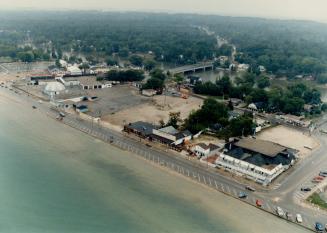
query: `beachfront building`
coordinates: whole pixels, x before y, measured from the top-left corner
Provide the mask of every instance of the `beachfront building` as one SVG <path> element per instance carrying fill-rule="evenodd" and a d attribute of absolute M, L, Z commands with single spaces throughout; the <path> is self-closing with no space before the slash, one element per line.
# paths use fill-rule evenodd
<path fill-rule="evenodd" d="M 192 138 L 192 134 L 187 130 L 183 131 L 180 131 L 171 126 L 170 126 L 159 129 L 153 129 L 153 134 L 151 135 L 151 139 L 155 141 L 157 141 L 163 144 L 174 146 L 178 146 L 184 143 L 185 143 L 189 142 Z"/>
<path fill-rule="evenodd" d="M 288 148 L 272 142 L 250 138 L 245 138 L 243 139 L 238 139 L 226 144 L 224 152 L 220 154 L 215 163 L 219 167 L 236 174 L 251 179 L 260 184 L 267 185 L 273 181 L 277 177 L 295 163 L 295 159 L 294 152 Z"/>
<path fill-rule="evenodd" d="M 128 133 L 132 133 L 139 136 L 139 137 L 146 138 L 152 135 L 154 129 L 158 128 L 157 127 L 150 123 L 139 121 L 138 122 L 130 123 L 129 124 L 124 126 L 124 131 Z"/>
<path fill-rule="evenodd" d="M 198 158 L 204 157 L 208 157 L 213 155 L 219 153 L 219 151 L 220 147 L 211 143 L 208 145 L 204 143 L 199 143 L 195 145 L 191 150 L 192 151 L 195 153 Z"/>

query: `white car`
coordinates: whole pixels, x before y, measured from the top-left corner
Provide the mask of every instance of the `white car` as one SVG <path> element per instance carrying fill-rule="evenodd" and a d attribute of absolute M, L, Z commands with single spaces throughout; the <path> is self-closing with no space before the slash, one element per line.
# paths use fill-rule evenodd
<path fill-rule="evenodd" d="M 302 223 L 303 221 L 302 216 L 300 214 L 296 214 L 296 220 L 298 223 Z"/>
<path fill-rule="evenodd" d="M 279 217 L 283 217 L 285 214 L 283 210 L 281 209 L 283 208 L 277 207 L 276 211 Z"/>

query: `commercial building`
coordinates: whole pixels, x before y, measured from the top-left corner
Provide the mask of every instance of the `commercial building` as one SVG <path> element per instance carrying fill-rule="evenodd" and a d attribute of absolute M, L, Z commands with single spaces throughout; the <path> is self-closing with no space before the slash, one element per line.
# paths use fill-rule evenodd
<path fill-rule="evenodd" d="M 267 185 L 273 181 L 277 177 L 295 163 L 295 156 L 293 150 L 272 142 L 250 138 L 245 138 L 243 139 L 237 139 L 225 145 L 225 149 L 216 160 L 216 165 L 238 175 L 246 177 L 255 181 L 260 184 Z"/>
<path fill-rule="evenodd" d="M 152 135 L 154 129 L 158 128 L 157 127 L 151 124 L 146 122 L 139 121 L 134 123 L 129 123 L 129 124 L 124 126 L 124 131 L 126 132 L 135 134 L 143 138 L 146 138 Z"/>
<path fill-rule="evenodd" d="M 124 131 L 130 133 L 132 133 L 140 137 L 148 139 L 149 141 L 153 141 L 158 142 L 162 144 L 164 144 L 173 148 L 178 148 L 185 143 L 187 143 L 192 139 L 192 135 L 188 130 L 182 131 L 176 130 L 174 127 L 170 126 L 162 128 L 160 128 L 156 126 L 146 122 L 139 121 L 134 123 L 130 123 L 124 126 Z"/>
<path fill-rule="evenodd" d="M 188 130 L 182 131 L 177 130 L 173 127 L 171 126 L 169 126 L 164 128 L 158 129 L 153 129 L 153 134 L 151 135 L 151 139 L 155 141 L 157 141 L 161 143 L 173 146 L 177 146 L 188 142 L 192 139 L 192 135 Z"/>

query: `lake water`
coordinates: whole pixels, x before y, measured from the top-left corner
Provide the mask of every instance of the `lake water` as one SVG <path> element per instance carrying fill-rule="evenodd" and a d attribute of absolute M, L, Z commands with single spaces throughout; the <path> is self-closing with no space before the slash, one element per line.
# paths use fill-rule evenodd
<path fill-rule="evenodd" d="M 7 94 L 0 90 L 0 201 L 0 232 L 30 233 L 63 232 L 71 233 L 76 232 L 100 233 L 105 232 L 120 233 L 212 233 L 285 233 L 290 232 L 303 233 L 307 231 L 205 187 L 154 166 L 127 152 L 122 151 L 61 124 L 49 118 L 18 99 Z"/>

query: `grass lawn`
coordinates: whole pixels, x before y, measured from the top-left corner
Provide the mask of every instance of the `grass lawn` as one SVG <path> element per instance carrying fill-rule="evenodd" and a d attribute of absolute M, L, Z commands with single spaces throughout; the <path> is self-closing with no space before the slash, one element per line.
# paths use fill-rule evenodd
<path fill-rule="evenodd" d="M 327 203 L 318 195 L 320 194 L 315 193 L 313 194 L 309 197 L 308 197 L 307 201 L 309 201 L 309 202 L 318 206 L 322 208 L 327 209 Z"/>

